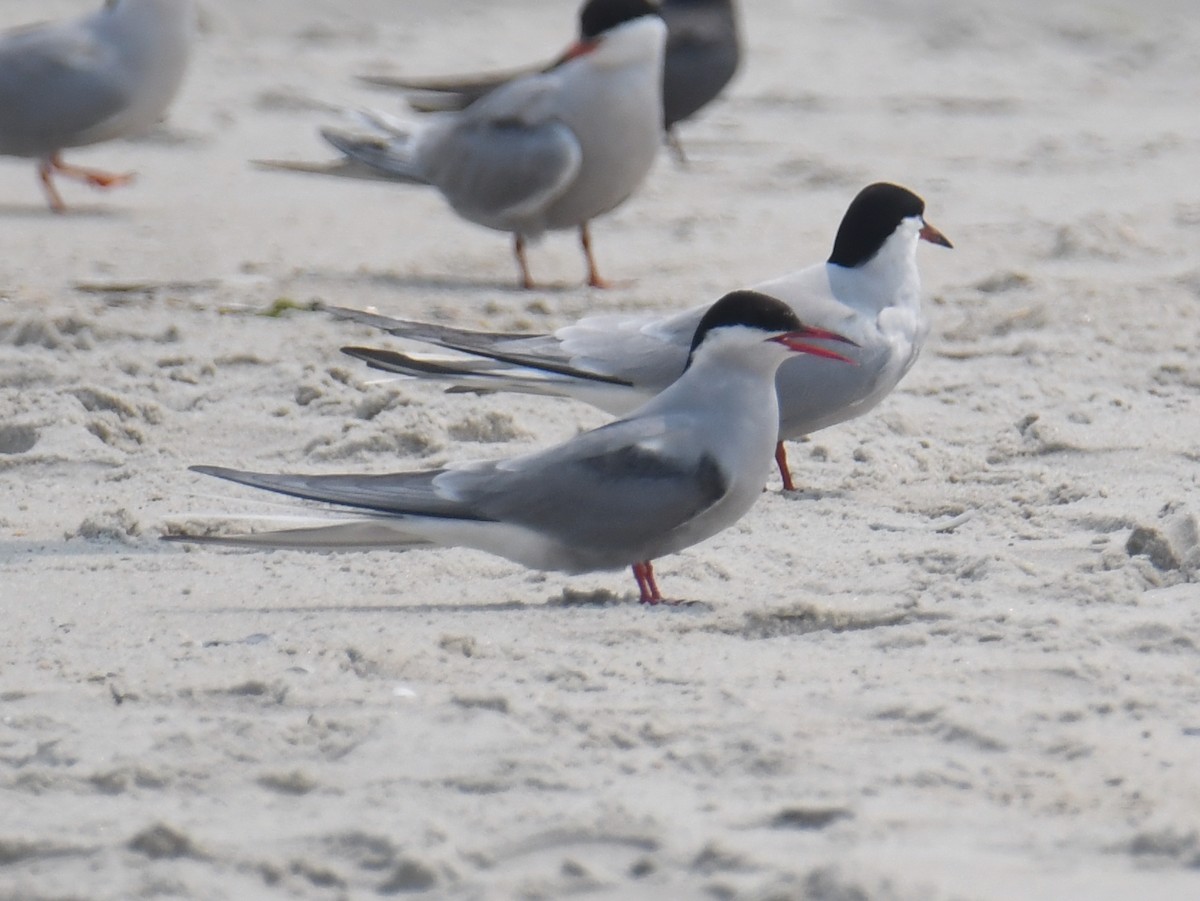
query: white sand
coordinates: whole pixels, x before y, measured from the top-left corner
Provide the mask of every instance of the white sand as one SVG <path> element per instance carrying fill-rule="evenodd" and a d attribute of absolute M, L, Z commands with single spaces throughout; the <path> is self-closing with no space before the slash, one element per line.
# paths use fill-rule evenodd
<path fill-rule="evenodd" d="M 148 140 L 71 153 L 76 162 L 139 172 L 137 185 L 102 196 L 66 183 L 67 218 L 46 212 L 30 163 L 0 159 L 0 898 L 362 898 L 407 891 L 459 898 L 1119 899 L 1200 898 L 1200 482 L 1200 25 L 1191 3 L 753 0 L 743 12 L 750 60 L 726 100 L 683 132 L 694 164 L 685 172 L 662 160 L 643 193 L 594 228 L 603 273 L 629 283 L 607 294 L 577 288 L 583 268 L 571 235 L 552 236 L 530 254 L 535 274 L 562 289 L 518 293 L 506 238 L 458 221 L 431 192 L 254 171 L 249 158 L 324 158 L 316 127 L 333 119 L 311 102 L 396 106 L 349 76 L 388 65 L 418 74 L 544 58 L 573 27 L 573 2 L 210 0 L 194 70 L 167 128 Z M 383 471 L 535 448 L 604 420 L 586 407 L 523 398 L 444 396 L 433 386 L 385 383 L 336 348 L 381 337 L 318 313 L 259 316 L 277 299 L 359 306 L 486 327 L 548 329 L 590 310 L 688 305 L 823 258 L 845 204 L 862 185 L 885 178 L 914 187 L 957 250 L 921 249 L 935 332 L 914 372 L 876 413 L 792 447 L 802 494 L 769 492 L 737 528 L 656 566 L 667 593 L 704 602 L 686 609 L 641 609 L 627 572 L 566 579 L 467 551 L 329 556 L 178 548 L 157 541 L 167 523 L 250 504 L 254 494 L 185 472 L 191 462 L 277 469 Z M 0 25 L 77 11 L 89 2 L 4 0 Z"/>

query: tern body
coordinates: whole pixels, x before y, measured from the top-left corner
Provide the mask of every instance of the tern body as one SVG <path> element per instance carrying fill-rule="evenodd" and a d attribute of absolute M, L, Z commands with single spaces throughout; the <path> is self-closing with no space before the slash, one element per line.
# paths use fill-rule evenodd
<path fill-rule="evenodd" d="M 131 135 L 148 129 L 160 120 L 179 88 L 185 74 L 195 22 L 193 0 L 109 0 L 99 11 L 72 21 L 23 27 L 0 35 L 0 154 L 38 159 L 40 174 L 51 205 L 58 212 L 65 208 L 50 178 L 56 171 L 102 187 L 128 182 L 129 177 L 64 165 L 60 151 Z"/>
<path fill-rule="evenodd" d="M 374 115 L 362 116 L 367 131 L 323 130 L 323 136 L 359 168 L 326 170 L 338 174 L 359 175 L 361 167 L 377 177 L 434 186 L 461 217 L 480 225 L 512 234 L 523 287 L 534 286 L 525 258 L 525 243 L 548 231 L 579 228 L 591 286 L 603 286 L 591 249 L 588 223 L 626 201 L 647 177 L 657 154 L 662 127 L 661 80 L 665 26 L 649 0 L 590 0 L 581 11 L 581 39 L 554 68 L 509 81 L 462 111 L 436 113 L 405 124 Z"/>
<path fill-rule="evenodd" d="M 662 93 L 664 127 L 670 134 L 677 123 L 690 118 L 717 97 L 733 77 L 740 64 L 741 50 L 737 17 L 732 0 L 663 0 L 658 9 L 667 27 Z M 463 109 L 512 80 L 555 67 L 557 62 L 546 66 L 486 74 L 421 79 L 380 75 L 362 77 L 368 84 L 410 91 L 410 102 L 417 110 L 428 111 Z"/>

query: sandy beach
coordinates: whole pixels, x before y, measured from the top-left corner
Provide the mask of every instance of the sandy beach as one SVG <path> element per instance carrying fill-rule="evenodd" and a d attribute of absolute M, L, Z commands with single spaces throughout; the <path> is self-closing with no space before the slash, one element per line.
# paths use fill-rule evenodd
<path fill-rule="evenodd" d="M 661 156 L 643 191 L 593 227 L 599 263 L 616 288 L 587 290 L 574 235 L 552 233 L 529 253 L 548 289 L 518 291 L 507 236 L 460 221 L 431 190 L 264 171 L 249 161 L 332 159 L 317 132 L 347 106 L 403 111 L 399 98 L 355 82 L 360 72 L 450 73 L 548 59 L 574 33 L 574 2 L 205 0 L 193 68 L 166 124 L 143 138 L 68 153 L 76 163 L 138 173 L 135 185 L 104 193 L 64 183 L 65 217 L 47 210 L 31 161 L 0 161 L 0 899 L 684 898 L 843 901 L 1200 898 L 1200 22 L 1191 3 L 754 0 L 741 9 L 747 60 L 727 95 L 681 131 L 690 165 Z M 912 187 L 956 249 L 921 246 L 919 262 L 934 330 L 912 373 L 874 413 L 790 446 L 800 491 L 784 494 L 775 479 L 749 516 L 712 540 L 655 564 L 664 591 L 696 602 L 676 609 L 640 607 L 629 573 L 541 574 L 467 549 L 332 555 L 185 547 L 159 541 L 169 529 L 264 508 L 263 496 L 187 472 L 198 462 L 272 471 L 382 472 L 526 452 L 605 422 L 603 413 L 566 400 L 445 394 L 434 384 L 384 380 L 337 348 L 390 339 L 318 309 L 333 304 L 471 327 L 547 331 L 595 310 L 680 309 L 826 258 L 844 207 L 862 186 L 881 179 Z M 77 14 L 96 2 L 5 0 L 0 27 Z"/>

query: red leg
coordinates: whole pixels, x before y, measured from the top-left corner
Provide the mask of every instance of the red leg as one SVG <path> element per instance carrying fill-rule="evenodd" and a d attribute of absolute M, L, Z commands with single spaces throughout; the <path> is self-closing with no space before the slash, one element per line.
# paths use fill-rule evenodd
<path fill-rule="evenodd" d="M 89 168 L 67 165 L 56 154 L 52 159 L 52 164 L 55 170 L 63 175 L 80 180 L 94 187 L 107 188 L 130 184 L 135 178 L 134 173 L 113 173 Z"/>
<path fill-rule="evenodd" d="M 515 234 L 513 247 L 515 256 L 518 264 L 521 281 L 521 287 L 526 290 L 533 289 L 535 285 L 528 267 L 525 251 L 525 240 L 523 236 L 519 234 Z"/>
<path fill-rule="evenodd" d="M 784 443 L 781 441 L 776 444 L 775 459 L 780 473 L 784 491 L 794 491 L 795 487 L 789 470 L 786 451 Z"/>
<path fill-rule="evenodd" d="M 580 238 L 587 265 L 587 284 L 592 287 L 601 288 L 608 288 L 611 284 L 599 275 L 594 258 L 588 224 L 584 223 L 580 228 Z"/>
<path fill-rule="evenodd" d="M 653 601 L 654 603 L 662 602 L 664 599 L 657 585 L 653 570 L 651 561 L 647 561 L 643 564 L 644 568 L 644 577 L 650 589 Z"/>
<path fill-rule="evenodd" d="M 66 209 L 65 205 L 53 182 L 52 176 L 53 168 L 49 159 L 44 159 L 39 162 L 38 173 L 51 209 L 55 213 L 65 213 Z"/>
<path fill-rule="evenodd" d="M 640 603 L 651 603 L 650 593 L 646 584 L 641 563 L 634 563 L 631 568 L 637 585 L 639 590 L 639 599 Z"/>
<path fill-rule="evenodd" d="M 640 603 L 655 605 L 662 602 L 663 598 L 656 583 L 653 572 L 652 565 L 648 560 L 633 565 L 632 570 L 639 589 L 640 597 Z"/>
<path fill-rule="evenodd" d="M 51 207 L 56 212 L 65 212 L 66 207 L 52 182 L 52 174 L 56 173 L 82 181 L 94 187 L 107 189 L 131 183 L 135 177 L 133 173 L 120 174 L 66 164 L 59 153 L 55 153 L 41 161 L 39 165 L 39 173 Z"/>

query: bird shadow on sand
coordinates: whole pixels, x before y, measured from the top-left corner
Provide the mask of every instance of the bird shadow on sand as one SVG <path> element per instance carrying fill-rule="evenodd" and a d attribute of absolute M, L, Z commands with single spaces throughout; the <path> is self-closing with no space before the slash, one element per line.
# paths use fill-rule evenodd
<path fill-rule="evenodd" d="M 380 271 L 366 271 L 302 270 L 290 277 L 294 280 L 314 282 L 329 285 L 343 285 L 360 288 L 366 286 L 391 290 L 407 289 L 436 293 L 456 294 L 460 292 L 502 292 L 524 296 L 536 296 L 539 292 L 559 294 L 588 289 L 582 282 L 540 282 L 533 288 L 527 289 L 518 284 L 514 278 L 497 279 L 468 277 L 460 275 L 403 273 Z"/>
<path fill-rule="evenodd" d="M 74 537 L 65 539 L 25 540 L 14 539 L 0 540 L 0 565 L 26 557 L 51 558 L 64 558 L 90 556 L 124 557 L 133 556 L 156 556 L 162 553 L 154 544 L 137 541 L 128 542 L 120 539 L 105 539 Z"/>
<path fill-rule="evenodd" d="M 802 486 L 793 490 L 783 490 L 776 484 L 768 488 L 765 492 L 789 502 L 813 502 L 832 499 L 842 499 L 850 496 L 850 492 L 844 489 L 816 489 L 806 488 Z"/>
<path fill-rule="evenodd" d="M 701 613 L 712 612 L 714 606 L 704 601 L 673 599 L 653 605 L 642 605 L 632 593 L 618 593 L 607 589 L 581 590 L 566 587 L 556 595 L 529 601 L 502 601 L 471 603 L 435 603 L 409 602 L 398 596 L 395 603 L 371 604 L 329 604 L 228 607 L 171 606 L 160 608 L 162 612 L 205 614 L 249 613 L 257 615 L 319 613 L 365 614 L 386 613 L 475 613 L 528 611 L 551 612 L 562 610 L 602 610 L 615 609 Z M 116 558 L 166 556 L 177 557 L 180 551 L 169 543 L 158 541 L 74 537 L 60 540 L 34 540 L 0 539 L 0 567 L 26 558 L 61 559 L 92 557 Z M 243 549 L 244 556 L 252 556 L 256 551 Z"/>
<path fill-rule="evenodd" d="M 443 602 L 405 602 L 401 597 L 393 604 L 330 604 L 229 607 L 174 606 L 159 608 L 160 612 L 206 615 L 250 614 L 258 616 L 267 615 L 339 614 L 368 615 L 385 613 L 408 614 L 514 613 L 519 612 L 550 613 L 566 609 L 603 611 L 613 609 L 659 611 L 684 611 L 692 613 L 707 613 L 713 610 L 712 605 L 698 601 L 672 601 L 655 605 L 641 605 L 632 594 L 620 595 L 605 591 L 595 593 L 605 595 L 611 600 L 601 603 L 564 603 L 563 598 L 570 593 L 569 589 L 561 595 L 542 601 L 502 601 L 467 603 Z"/>
<path fill-rule="evenodd" d="M 0 203 L 0 218 L 4 219 L 45 221 L 56 220 L 66 223 L 75 220 L 124 220 L 130 218 L 128 211 L 103 204 L 71 204 L 65 213 L 57 213 L 43 203 L 30 203 L 26 204 L 14 203 Z"/>
<path fill-rule="evenodd" d="M 292 616 L 307 614 L 368 614 L 391 613 L 414 614 L 443 613 L 485 613 L 548 610 L 544 604 L 517 601 L 505 601 L 470 603 L 406 603 L 399 600 L 393 604 L 329 604 L 231 607 L 173 606 L 158 608 L 159 612 L 193 614 L 202 616 L 239 614 Z"/>

